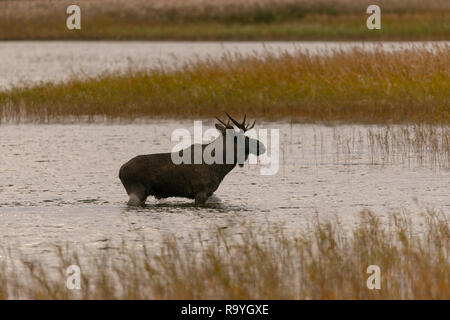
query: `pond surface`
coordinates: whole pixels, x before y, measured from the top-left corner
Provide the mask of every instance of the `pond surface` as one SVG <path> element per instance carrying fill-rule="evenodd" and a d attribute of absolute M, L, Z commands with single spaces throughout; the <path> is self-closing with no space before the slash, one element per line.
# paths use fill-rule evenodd
<path fill-rule="evenodd" d="M 130 69 L 139 69 L 163 66 L 175 67 L 187 62 L 207 58 L 216 59 L 226 54 L 238 54 L 246 55 L 267 52 L 277 53 L 282 52 L 293 52 L 297 50 L 307 50 L 314 54 L 325 54 L 337 49 L 348 50 L 355 47 L 371 50 L 376 47 L 380 47 L 385 50 L 394 50 L 422 46 L 432 49 L 434 45 L 444 46 L 450 44 L 450 41 L 430 42 L 163 42 L 75 41 L 2 41 L 0 45 L 0 90 L 17 86 L 30 85 L 42 82 L 52 82 L 63 81 L 73 77 L 93 76 L 103 72 L 122 71 Z"/>
<path fill-rule="evenodd" d="M 236 168 L 226 177 L 213 198 L 206 206 L 196 208 L 190 200 L 172 198 L 158 201 L 149 197 L 146 208 L 131 208 L 126 205 L 128 198 L 118 178 L 118 171 L 121 165 L 136 155 L 170 151 L 174 144 L 170 140 L 173 129 L 184 128 L 192 130 L 193 121 L 183 122 L 167 120 L 132 124 L 0 125 L 0 247 L 20 248 L 21 252 L 44 257 L 55 244 L 69 243 L 102 248 L 122 240 L 141 242 L 142 236 L 150 241 L 149 246 L 158 247 L 163 236 L 173 234 L 189 244 L 188 234 L 205 233 L 226 227 L 232 234 L 241 232 L 242 223 L 263 227 L 271 223 L 282 224 L 292 232 L 304 227 L 317 212 L 322 215 L 336 215 L 343 223 L 352 224 L 357 222 L 360 211 L 366 208 L 384 216 L 390 211 L 406 210 L 414 219 L 428 207 L 450 214 L 450 177 L 448 158 L 445 154 L 434 158 L 424 155 L 418 156 L 406 149 L 394 156 L 372 150 L 367 137 L 371 127 L 349 126 L 292 125 L 288 123 L 258 123 L 257 128 L 278 129 L 280 141 L 279 168 L 275 175 L 260 175 L 262 165 L 247 165 L 243 168 Z M 94 76 L 100 73 L 163 66 L 176 67 L 186 62 L 207 58 L 216 59 L 225 54 L 250 54 L 302 50 L 308 50 L 315 54 L 325 54 L 334 49 L 347 50 L 356 46 L 371 50 L 377 46 L 390 50 L 414 47 L 422 43 L 302 42 L 104 42 L 25 41 L 21 42 L 0 42 L 0 91 L 19 85 L 31 85 L 44 81 L 58 82 L 74 77 Z M 436 43 L 426 42 L 430 50 Z M 436 45 L 446 45 L 450 42 L 440 42 Z M 212 122 L 203 125 L 214 127 Z"/>
<path fill-rule="evenodd" d="M 325 215 L 336 215 L 344 223 L 356 223 L 360 210 L 369 209 L 383 216 L 393 210 L 405 210 L 414 217 L 429 207 L 448 213 L 450 208 L 450 173 L 448 169 L 416 162 L 413 155 L 408 155 L 408 161 L 391 162 L 370 156 L 364 139 L 357 138 L 358 144 L 346 153 L 337 145 L 350 136 L 364 137 L 371 128 L 362 126 L 344 126 L 332 127 L 283 123 L 259 123 L 256 128 L 279 129 L 279 171 L 274 175 L 261 175 L 262 164 L 247 164 L 242 168 L 236 167 L 224 180 L 213 199 L 204 207 L 195 207 L 191 200 L 170 198 L 158 201 L 150 197 L 145 208 L 133 208 L 126 205 L 128 198 L 118 178 L 118 171 L 121 165 L 136 155 L 170 151 L 176 143 L 171 141 L 172 130 L 179 128 L 185 128 L 192 131 L 193 123 L 164 120 L 144 124 L 0 125 L 0 246 L 19 247 L 32 254 L 45 254 L 51 245 L 69 242 L 88 246 L 103 247 L 107 240 L 118 241 L 125 239 L 138 242 L 143 235 L 156 248 L 164 235 L 174 234 L 188 242 L 187 235 L 213 231 L 217 226 L 238 233 L 243 222 L 263 227 L 270 223 L 284 224 L 292 232 L 301 228 L 318 212 Z M 204 129 L 213 127 L 213 122 L 204 122 Z"/>

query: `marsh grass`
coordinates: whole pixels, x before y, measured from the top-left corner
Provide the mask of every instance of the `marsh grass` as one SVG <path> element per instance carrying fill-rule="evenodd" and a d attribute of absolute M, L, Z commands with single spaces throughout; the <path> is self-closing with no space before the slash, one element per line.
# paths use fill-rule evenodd
<path fill-rule="evenodd" d="M 218 229 L 213 236 L 207 239 L 200 235 L 191 237 L 191 246 L 180 243 L 175 235 L 166 237 L 159 250 L 149 250 L 144 239 L 139 247 L 123 244 L 117 251 L 91 252 L 87 260 L 79 257 L 87 253 L 66 246 L 54 248 L 61 264 L 58 272 L 51 271 L 45 263 L 36 259 L 23 259 L 12 269 L 10 258 L 2 259 L 0 270 L 0 298 L 63 299 L 79 298 L 84 299 L 450 299 L 450 230 L 446 215 L 429 209 L 422 218 L 413 222 L 406 212 L 391 214 L 383 218 L 366 211 L 361 213 L 360 221 L 354 227 L 344 228 L 337 218 L 322 218 L 317 215 L 309 222 L 308 227 L 291 234 L 286 232 L 281 225 L 257 229 L 248 225 L 243 225 L 243 232 L 238 235 L 230 235 L 226 229 Z M 81 290 L 70 291 L 66 287 L 66 267 L 72 264 L 80 265 L 82 271 Z M 369 265 L 378 265 L 381 270 L 381 290 L 369 290 L 366 285 L 368 275 L 366 271 Z"/>
<path fill-rule="evenodd" d="M 332 136 L 328 138 L 324 132 L 318 131 L 314 133 L 314 152 L 315 162 L 333 161 L 338 164 L 349 166 L 363 162 L 372 165 L 390 166 L 399 164 L 409 168 L 420 167 L 428 167 L 434 169 L 450 169 L 450 128 L 446 126 L 418 125 L 406 125 L 402 126 L 374 126 L 366 128 L 355 128 L 344 130 L 334 126 Z"/>
<path fill-rule="evenodd" d="M 405 0 L 370 1 L 366 0 L 342 0 L 338 2 L 331 0 L 281 0 L 245 1 L 239 0 L 217 1 L 208 0 L 198 1 L 161 1 L 134 0 L 130 1 L 110 0 L 82 0 L 77 2 L 82 10 L 82 31 L 70 31 L 65 28 L 66 8 L 72 3 L 68 0 L 0 1 L 0 40 L 49 39 L 108 39 L 121 40 L 125 39 L 166 40 L 298 40 L 302 39 L 339 40 L 364 39 L 405 40 L 428 40 L 449 39 L 450 33 L 449 19 L 450 7 L 447 1 L 435 0 L 429 3 L 418 0 L 409 1 Z M 367 17 L 366 9 L 369 4 L 380 4 L 383 14 L 383 29 L 375 31 L 366 29 L 365 22 Z"/>
<path fill-rule="evenodd" d="M 290 123 L 289 128 L 283 127 L 279 130 L 284 133 L 280 141 L 280 160 L 283 167 L 306 167 L 342 166 L 350 170 L 356 166 L 376 167 L 380 168 L 399 167 L 413 171 L 417 169 L 430 169 L 436 172 L 450 170 L 450 128 L 446 124 L 441 126 L 420 124 L 412 125 L 389 125 L 385 126 L 377 125 L 364 126 L 358 125 L 336 125 L 332 126 L 310 125 L 295 126 Z"/>
<path fill-rule="evenodd" d="M 0 93 L 0 117 L 3 122 L 62 122 L 67 118 L 92 121 L 97 117 L 111 120 L 128 121 L 138 118 L 157 117 L 209 118 L 227 111 L 238 115 L 246 112 L 253 117 L 273 120 L 289 118 L 299 122 L 340 122 L 385 124 L 396 123 L 435 123 L 448 124 L 450 117 L 450 104 L 448 92 L 450 85 L 450 50 L 449 46 L 427 49 L 419 47 L 412 49 L 388 52 L 380 48 L 372 50 L 354 49 L 348 52 L 337 50 L 330 54 L 317 55 L 305 52 L 253 55 L 255 56 L 225 55 L 219 60 L 205 60 L 188 63 L 178 68 L 155 68 L 150 70 L 103 74 L 94 78 L 73 79 L 63 83 L 46 83 L 30 87 L 18 87 Z"/>
<path fill-rule="evenodd" d="M 404 163 L 410 165 L 417 164 L 419 165 L 428 164 L 436 168 L 450 168 L 450 132 L 449 127 L 417 126 L 406 126 L 399 128 L 392 128 L 373 130 L 368 130 L 369 154 L 372 163 L 380 162 L 384 164 L 397 163 Z"/>

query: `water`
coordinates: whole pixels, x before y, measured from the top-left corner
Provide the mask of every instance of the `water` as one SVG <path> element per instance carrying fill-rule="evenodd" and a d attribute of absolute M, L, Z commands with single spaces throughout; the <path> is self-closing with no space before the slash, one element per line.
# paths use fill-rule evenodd
<path fill-rule="evenodd" d="M 383 216 L 391 210 L 406 210 L 415 218 L 429 206 L 449 214 L 450 200 L 448 193 L 450 185 L 450 174 L 448 170 L 415 161 L 414 155 L 407 154 L 398 162 L 390 163 L 378 158 L 374 160 L 368 153 L 368 145 L 358 146 L 357 151 L 347 154 L 333 145 L 336 128 L 332 127 L 278 123 L 259 123 L 257 127 L 280 129 L 280 167 L 277 174 L 272 176 L 260 176 L 260 166 L 247 166 L 235 169 L 227 176 L 211 201 L 205 207 L 196 207 L 187 199 L 148 200 L 146 208 L 131 208 L 126 205 L 128 198 L 117 176 L 119 168 L 126 161 L 139 154 L 171 151 L 170 135 L 175 127 L 191 128 L 192 122 L 180 122 L 167 120 L 140 124 L 0 125 L 0 247 L 11 247 L 34 256 L 45 257 L 53 245 L 67 243 L 98 248 L 112 246 L 123 239 L 130 241 L 140 241 L 143 236 L 149 240 L 149 247 L 157 248 L 163 236 L 173 233 L 188 244 L 188 235 L 199 232 L 205 235 L 219 227 L 226 228 L 232 233 L 239 233 L 243 222 L 257 226 L 266 226 L 271 223 L 284 224 L 292 233 L 301 228 L 318 212 L 322 215 L 337 215 L 343 223 L 354 224 L 361 209 L 369 209 Z M 249 42 L 228 43 L 205 42 L 35 42 L 0 42 L 0 91 L 19 85 L 30 85 L 45 81 L 59 82 L 74 77 L 92 76 L 103 72 L 154 67 L 162 65 L 173 67 L 189 61 L 207 58 L 216 59 L 226 53 L 254 54 L 268 51 L 276 53 L 281 51 L 308 50 L 316 54 L 325 54 L 336 48 L 345 50 L 357 46 L 370 50 L 380 44 L 386 51 L 414 46 L 418 43 L 384 43 L 378 44 L 350 42 L 273 42 L 269 43 Z M 337 126 L 339 131 L 348 134 L 358 129 L 364 137 L 368 128 L 361 126 Z M 434 43 L 425 43 L 431 49 Z M 438 45 L 448 45 L 448 41 Z"/>
<path fill-rule="evenodd" d="M 73 42 L 55 41 L 25 41 L 17 42 L 5 41 L 0 43 L 0 89 L 6 89 L 16 86 L 31 85 L 41 82 L 51 82 L 63 81 L 73 77 L 79 77 L 93 76 L 103 72 L 118 71 L 156 67 L 163 65 L 171 67 L 190 61 L 207 58 L 216 59 L 227 53 L 232 54 L 238 53 L 244 55 L 268 52 L 276 53 L 283 52 L 293 52 L 297 50 L 307 50 L 314 54 L 323 54 L 336 49 L 347 50 L 356 47 L 371 50 L 377 46 L 385 50 L 395 50 L 420 46 L 425 46 L 431 49 L 434 45 L 444 46 L 450 44 L 450 41 L 430 42 L 289 42 L 146 42 L 121 42 L 107 41 L 93 42 L 77 41 Z"/>
<path fill-rule="evenodd" d="M 369 209 L 383 216 L 393 210 L 406 210 L 414 217 L 429 206 L 449 214 L 450 200 L 448 193 L 450 185 L 450 172 L 446 169 L 433 168 L 413 161 L 408 163 L 373 163 L 363 142 L 351 155 L 337 155 L 337 149 L 332 147 L 336 130 L 343 136 L 357 130 L 363 135 L 369 128 L 361 126 L 341 126 L 337 128 L 315 125 L 291 125 L 287 123 L 258 123 L 259 128 L 280 129 L 280 165 L 277 175 L 265 176 L 260 174 L 261 165 L 247 165 L 243 168 L 236 167 L 224 180 L 213 199 L 204 207 L 194 207 L 192 200 L 171 198 L 157 201 L 149 197 L 146 208 L 131 208 L 126 205 L 128 198 L 118 178 L 118 170 L 123 163 L 136 155 L 170 151 L 175 144 L 170 141 L 172 131 L 177 128 L 192 129 L 193 123 L 165 120 L 142 124 L 0 125 L 0 246 L 18 247 L 33 255 L 45 255 L 54 244 L 70 243 L 103 248 L 109 240 L 116 243 L 122 240 L 139 241 L 143 236 L 150 241 L 150 246 L 157 247 L 163 237 L 168 234 L 174 234 L 188 242 L 187 235 L 199 233 L 206 234 L 218 227 L 238 233 L 243 222 L 264 227 L 271 223 L 283 224 L 293 232 L 303 227 L 316 214 L 337 215 L 343 223 L 352 224 L 358 221 L 358 213 L 363 209 Z M 212 127 L 213 123 L 205 123 L 204 127 Z"/>

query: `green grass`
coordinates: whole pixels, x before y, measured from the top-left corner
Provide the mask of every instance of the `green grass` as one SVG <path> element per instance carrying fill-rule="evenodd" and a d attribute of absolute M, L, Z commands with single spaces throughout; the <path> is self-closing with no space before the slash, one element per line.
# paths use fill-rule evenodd
<path fill-rule="evenodd" d="M 228 233 L 226 229 L 219 229 L 209 237 L 193 235 L 189 246 L 178 241 L 175 235 L 168 236 L 154 251 L 147 248 L 145 240 L 134 246 L 124 244 L 118 248 L 105 251 L 74 249 L 70 246 L 56 247 L 53 253 L 59 257 L 59 267 L 49 268 L 47 262 L 34 258 L 23 258 L 18 261 L 13 259 L 7 249 L 0 263 L 0 299 L 22 298 L 33 299 L 450 299 L 450 229 L 445 214 L 429 211 L 413 223 L 407 212 L 391 214 L 384 220 L 369 212 L 362 212 L 360 222 L 345 230 L 338 219 L 312 218 L 306 229 L 296 230 L 293 235 L 280 226 L 270 226 L 258 229 L 245 224 L 239 236 Z M 70 291 L 66 287 L 66 268 L 74 263 L 81 268 L 81 290 Z M 380 266 L 381 290 L 369 290 L 366 285 L 368 276 L 367 269 L 370 264 Z"/>
<path fill-rule="evenodd" d="M 321 56 L 302 53 L 274 55 L 270 54 L 249 57 L 227 56 L 218 62 L 208 60 L 189 64 L 176 70 L 158 69 L 107 74 L 87 79 L 76 79 L 63 83 L 48 83 L 31 87 L 20 87 L 0 93 L 0 117 L 4 122 L 19 121 L 58 122 L 69 118 L 81 121 L 97 118 L 126 121 L 144 117 L 206 118 L 215 116 L 226 111 L 236 114 L 248 113 L 251 117 L 271 120 L 289 118 L 295 121 L 308 122 L 334 122 L 387 124 L 392 123 L 413 123 L 448 124 L 450 119 L 450 98 L 448 94 L 450 86 L 450 48 L 444 47 L 431 51 L 419 48 L 392 52 L 377 50 L 370 52 L 358 49 L 348 52 L 335 51 L 333 55 Z"/>

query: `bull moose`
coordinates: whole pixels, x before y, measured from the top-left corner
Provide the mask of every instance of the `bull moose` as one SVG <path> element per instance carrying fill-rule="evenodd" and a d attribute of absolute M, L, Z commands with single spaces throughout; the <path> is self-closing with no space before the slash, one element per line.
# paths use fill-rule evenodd
<path fill-rule="evenodd" d="M 253 128 L 255 124 L 250 125 L 246 124 L 246 115 L 241 123 L 232 118 L 227 112 L 228 123 L 216 118 L 219 122 L 214 125 L 221 134 L 218 138 L 207 144 L 194 144 L 175 153 L 161 153 L 137 156 L 127 162 L 120 168 L 119 177 L 129 196 L 129 205 L 143 205 L 150 194 L 158 199 L 172 197 L 180 197 L 195 199 L 195 204 L 204 204 L 209 197 L 215 192 L 224 178 L 237 164 L 243 167 L 243 161 L 247 160 L 249 154 L 259 155 L 264 154 L 266 149 L 263 143 L 245 135 L 245 132 Z M 202 159 L 201 163 L 173 163 L 174 156 L 194 155 L 195 150 L 203 151 L 207 148 L 215 147 L 220 144 L 221 148 L 213 149 L 212 155 L 223 161 L 207 162 Z M 222 155 L 216 155 L 217 150 L 222 150 Z M 238 131 L 230 124 L 230 120 L 237 127 Z M 243 149 L 241 153 L 244 157 L 239 157 L 239 149 Z"/>

